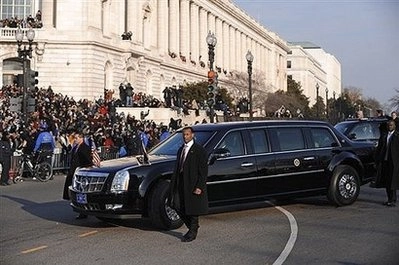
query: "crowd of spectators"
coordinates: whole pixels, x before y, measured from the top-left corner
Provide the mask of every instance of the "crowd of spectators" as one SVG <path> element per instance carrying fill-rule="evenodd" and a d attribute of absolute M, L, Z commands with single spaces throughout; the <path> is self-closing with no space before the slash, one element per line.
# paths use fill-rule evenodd
<path fill-rule="evenodd" d="M 97 147 L 105 147 L 109 150 L 117 151 L 124 150 L 120 155 L 133 155 L 142 153 L 142 141 L 147 150 L 155 145 L 169 133 L 183 126 L 181 118 L 176 120 L 171 118 L 169 124 L 157 124 L 153 121 L 145 119 L 147 113 L 137 117 L 116 112 L 116 106 L 121 105 L 121 100 L 110 96 L 107 90 L 104 96 L 92 102 L 86 99 L 76 100 L 71 97 L 54 92 L 51 87 L 44 89 L 36 89 L 30 92 L 35 99 L 36 107 L 34 112 L 29 114 L 26 126 L 22 114 L 10 111 L 10 99 L 21 95 L 22 89 L 14 85 L 6 85 L 1 88 L 0 95 L 0 133 L 10 135 L 13 149 L 17 149 L 24 141 L 29 142 L 23 151 L 27 153 L 31 152 L 35 137 L 38 133 L 40 124 L 46 123 L 49 131 L 54 135 L 57 147 L 65 153 L 69 151 L 73 142 L 71 136 L 73 132 L 82 132 L 93 140 Z M 138 92 L 137 101 L 139 106 L 153 106 L 145 100 L 153 98 Z"/>
<path fill-rule="evenodd" d="M 19 28 L 17 27 L 26 28 L 41 28 L 43 27 L 42 18 L 42 14 L 40 10 L 38 10 L 35 16 L 30 15 L 27 17 L 23 19 L 18 18 L 17 16 L 0 20 L 0 28 Z"/>

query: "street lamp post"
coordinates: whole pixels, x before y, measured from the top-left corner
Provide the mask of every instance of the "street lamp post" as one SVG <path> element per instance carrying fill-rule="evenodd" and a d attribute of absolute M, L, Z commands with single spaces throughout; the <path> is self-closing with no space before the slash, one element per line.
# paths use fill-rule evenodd
<path fill-rule="evenodd" d="M 327 86 L 325 90 L 326 94 L 326 116 L 327 120 L 329 120 L 329 116 L 328 103 L 328 89 Z"/>
<path fill-rule="evenodd" d="M 253 119 L 253 111 L 252 92 L 252 63 L 254 58 L 251 52 L 250 53 L 249 49 L 246 55 L 246 59 L 248 64 L 248 72 L 249 90 L 249 116 L 251 122 Z"/>
<path fill-rule="evenodd" d="M 208 45 L 208 54 L 210 69 L 210 71 L 213 71 L 214 55 L 215 57 L 214 49 L 217 43 L 217 39 L 215 35 L 209 31 L 207 37 L 206 36 L 206 41 Z M 215 102 L 209 106 L 210 116 L 210 122 L 213 123 L 214 123 L 214 106 Z"/>
<path fill-rule="evenodd" d="M 316 110 L 317 118 L 319 118 L 319 106 L 318 102 L 319 92 L 319 85 L 317 82 L 316 87 Z"/>
<path fill-rule="evenodd" d="M 208 45 L 208 54 L 210 66 L 210 70 L 213 70 L 214 56 L 215 56 L 214 49 L 217 43 L 217 39 L 215 35 L 209 31 L 207 37 L 206 36 L 206 41 Z"/>
<path fill-rule="evenodd" d="M 34 30 L 31 28 L 26 32 L 26 36 L 29 44 L 28 49 L 25 44 L 22 50 L 21 48 L 25 33 L 19 28 L 18 28 L 15 35 L 18 47 L 18 57 L 22 59 L 23 63 L 23 92 L 22 109 L 25 125 L 27 122 L 27 108 L 28 94 L 27 96 L 28 81 L 29 79 L 28 74 L 30 71 L 30 59 L 28 58 L 32 58 L 32 45 L 35 34 Z"/>

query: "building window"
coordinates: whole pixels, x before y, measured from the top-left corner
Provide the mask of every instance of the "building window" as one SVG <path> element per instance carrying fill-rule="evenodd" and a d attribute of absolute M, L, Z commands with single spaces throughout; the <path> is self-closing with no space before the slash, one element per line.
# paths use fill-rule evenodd
<path fill-rule="evenodd" d="M 32 0 L 2 0 L 1 3 L 0 9 L 1 9 L 0 15 L 0 19 L 4 19 L 14 17 L 12 18 L 17 18 L 21 20 L 24 19 L 30 15 L 32 15 Z"/>
<path fill-rule="evenodd" d="M 291 61 L 287 61 L 287 68 L 291 68 Z"/>

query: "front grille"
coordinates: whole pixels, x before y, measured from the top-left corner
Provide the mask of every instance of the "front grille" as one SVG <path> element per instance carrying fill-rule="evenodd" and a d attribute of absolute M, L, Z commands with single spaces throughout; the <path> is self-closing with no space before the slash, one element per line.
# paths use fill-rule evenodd
<path fill-rule="evenodd" d="M 85 172 L 84 172 L 77 172 L 75 175 L 74 180 L 73 187 L 76 191 L 86 193 L 98 192 L 102 190 L 108 176 L 108 173 Z"/>
<path fill-rule="evenodd" d="M 75 203 L 75 205 L 79 208 L 90 211 L 98 211 L 103 210 L 100 207 L 100 205 L 96 203 L 91 203 L 85 204 Z"/>

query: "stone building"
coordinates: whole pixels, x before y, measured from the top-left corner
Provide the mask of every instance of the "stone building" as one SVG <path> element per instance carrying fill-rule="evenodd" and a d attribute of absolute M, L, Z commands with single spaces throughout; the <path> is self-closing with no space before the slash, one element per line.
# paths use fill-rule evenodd
<path fill-rule="evenodd" d="M 332 55 L 326 52 L 320 47 L 310 42 L 289 42 L 290 51 L 287 57 L 287 76 L 292 77 L 295 81 L 300 83 L 304 94 L 310 99 L 310 105 L 312 105 L 316 102 L 317 92 L 316 88 L 318 84 L 318 95 L 323 98 L 325 103 L 327 98 L 339 97 L 342 89 L 341 82 L 341 66 L 338 60 Z"/>
<path fill-rule="evenodd" d="M 284 40 L 261 25 L 229 0 L 86 0 L 82 1 L 62 0 L 36 0 L 26 1 L 16 9 L 16 0 L 2 2 L 0 13 L 1 18 L 34 16 L 40 9 L 43 27 L 34 29 L 35 35 L 31 68 L 39 72 L 39 87 L 46 87 L 51 85 L 54 91 L 78 98 L 98 98 L 103 92 L 104 88 L 117 91 L 120 83 L 128 82 L 133 85 L 135 92 L 142 92 L 162 99 L 164 87 L 206 80 L 208 68 L 208 50 L 206 38 L 209 31 L 216 35 L 215 59 L 214 66 L 220 71 L 219 78 L 222 86 L 228 87 L 226 80 L 233 72 L 247 74 L 247 63 L 245 56 L 249 49 L 254 56 L 253 69 L 265 75 L 264 88 L 274 90 L 281 89 L 286 90 L 287 76 L 286 72 L 287 54 L 290 49 Z M 11 83 L 17 74 L 22 73 L 22 62 L 18 57 L 15 36 L 16 28 L 1 27 L 0 32 L 0 61 L 1 85 Z"/>

